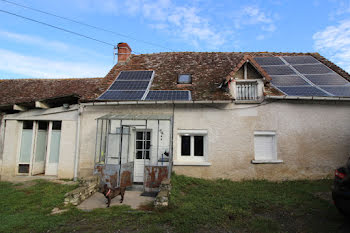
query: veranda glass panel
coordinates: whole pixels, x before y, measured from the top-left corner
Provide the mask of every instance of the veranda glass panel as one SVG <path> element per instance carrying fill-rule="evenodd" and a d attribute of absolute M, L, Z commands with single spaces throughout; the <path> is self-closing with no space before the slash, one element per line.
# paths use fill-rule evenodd
<path fill-rule="evenodd" d="M 45 160 L 46 153 L 47 135 L 47 131 L 45 130 L 38 130 L 36 145 L 35 160 L 35 162 L 40 162 Z"/>
<path fill-rule="evenodd" d="M 53 130 L 51 134 L 50 154 L 49 157 L 49 163 L 58 163 L 59 159 L 60 143 L 61 131 L 59 130 Z"/>
<path fill-rule="evenodd" d="M 22 163 L 30 163 L 31 154 L 32 144 L 32 140 L 33 130 L 31 129 L 23 129 L 22 134 L 21 144 L 20 157 L 19 162 Z"/>

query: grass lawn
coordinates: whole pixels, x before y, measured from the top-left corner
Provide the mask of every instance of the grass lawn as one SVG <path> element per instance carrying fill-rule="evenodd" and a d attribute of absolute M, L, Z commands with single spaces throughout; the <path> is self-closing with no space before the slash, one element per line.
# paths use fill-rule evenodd
<path fill-rule="evenodd" d="M 0 232 L 139 232 L 276 232 L 350 232 L 350 228 L 343 217 L 336 210 L 330 201 L 318 197 L 330 191 L 332 180 L 275 182 L 261 181 L 252 181 L 234 182 L 226 180 L 218 180 L 212 181 L 173 175 L 170 208 L 156 210 L 146 206 L 141 210 L 133 210 L 126 206 L 117 206 L 109 208 L 99 209 L 89 212 L 83 212 L 71 206 L 67 212 L 57 215 L 50 215 L 51 210 L 55 207 L 63 207 L 63 195 L 76 187 L 63 185 L 40 180 L 30 187 L 16 185 L 5 182 L 0 182 Z"/>

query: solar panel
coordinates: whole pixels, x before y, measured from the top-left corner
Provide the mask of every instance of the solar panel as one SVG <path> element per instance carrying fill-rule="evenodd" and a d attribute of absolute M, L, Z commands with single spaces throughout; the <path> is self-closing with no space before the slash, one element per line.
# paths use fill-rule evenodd
<path fill-rule="evenodd" d="M 149 84 L 149 81 L 115 81 L 110 88 L 110 90 L 146 90 Z"/>
<path fill-rule="evenodd" d="M 112 91 L 108 90 L 108 91 L 103 94 L 103 95 L 99 97 L 99 99 L 104 100 L 141 100 L 145 92 L 146 91 Z"/>
<path fill-rule="evenodd" d="M 305 75 L 305 77 L 313 83 L 317 85 L 345 85 L 349 83 L 348 81 L 339 75 L 335 73 L 331 73 L 329 74 L 325 74 L 309 75 Z"/>
<path fill-rule="evenodd" d="M 343 97 L 350 97 L 350 86 L 336 86 L 332 87 L 320 87 L 323 89 L 332 94 L 336 96 Z"/>
<path fill-rule="evenodd" d="M 117 80 L 126 80 L 130 81 L 135 80 L 133 81 L 142 80 L 147 81 L 151 80 L 153 72 L 154 71 L 122 71 L 119 75 Z"/>
<path fill-rule="evenodd" d="M 301 86 L 297 87 L 278 87 L 278 89 L 279 89 L 288 95 L 293 96 L 329 96 L 329 95 L 321 90 L 318 89 L 318 88 L 310 86 Z"/>
<path fill-rule="evenodd" d="M 305 65 L 293 65 L 294 68 L 302 74 L 321 74 L 332 73 L 333 71 L 323 64 L 319 63 L 321 64 Z"/>
<path fill-rule="evenodd" d="M 291 68 L 286 65 L 278 65 L 274 66 L 263 66 L 263 69 L 270 75 L 296 75 L 296 74 Z"/>
<path fill-rule="evenodd" d="M 282 76 L 271 76 L 272 80 L 271 82 L 276 86 L 292 86 L 307 85 L 311 85 L 305 81 L 305 80 L 300 77 L 296 75 L 284 75 Z"/>
<path fill-rule="evenodd" d="M 319 62 L 318 60 L 311 56 L 287 56 L 282 58 L 287 62 L 292 65 L 295 64 L 318 64 Z"/>
<path fill-rule="evenodd" d="M 258 64 L 262 66 L 265 65 L 284 65 L 284 62 L 280 59 L 277 57 L 254 57 L 254 59 Z"/>
<path fill-rule="evenodd" d="M 189 91 L 174 91 L 168 90 L 170 91 L 149 91 L 148 95 L 146 96 L 146 100 L 191 100 Z"/>

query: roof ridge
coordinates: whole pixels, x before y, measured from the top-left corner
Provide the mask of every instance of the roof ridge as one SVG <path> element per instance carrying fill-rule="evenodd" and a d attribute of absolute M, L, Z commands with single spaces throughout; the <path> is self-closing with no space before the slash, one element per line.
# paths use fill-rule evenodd
<path fill-rule="evenodd" d="M 205 54 L 212 54 L 219 53 L 226 54 L 224 53 L 241 54 L 282 54 L 319 54 L 316 52 L 288 52 L 264 51 L 226 51 L 208 52 L 204 52 L 186 51 L 181 51 L 177 52 L 159 52 L 153 53 L 135 54 L 131 54 L 136 57 L 138 56 L 149 55 L 169 54 L 176 54 L 185 53 L 192 54 L 190 53 Z"/>
<path fill-rule="evenodd" d="M 104 79 L 104 77 L 93 77 L 89 78 L 22 78 L 6 79 L 0 79 L 0 83 L 2 81 L 15 81 L 24 80 L 22 81 L 31 80 L 31 81 L 34 80 L 42 81 L 49 80 L 47 81 L 56 80 L 80 80 L 85 79 L 83 80 L 96 79 Z"/>

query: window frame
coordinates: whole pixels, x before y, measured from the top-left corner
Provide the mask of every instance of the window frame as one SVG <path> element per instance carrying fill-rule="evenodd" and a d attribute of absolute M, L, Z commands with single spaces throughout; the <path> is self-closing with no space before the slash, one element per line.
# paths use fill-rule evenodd
<path fill-rule="evenodd" d="M 254 131 L 254 158 L 251 162 L 254 164 L 265 163 L 281 163 L 284 161 L 278 159 L 277 146 L 277 135 L 275 131 Z M 259 137 L 263 137 L 265 136 L 272 137 L 272 153 L 269 159 L 263 159 L 257 158 L 260 156 L 257 156 L 257 138 Z"/>
<path fill-rule="evenodd" d="M 209 165 L 211 164 L 207 163 L 208 159 L 208 134 L 207 130 L 178 130 L 177 135 L 178 133 L 177 150 L 177 161 L 174 161 L 174 165 Z M 196 136 L 202 136 L 203 138 L 203 156 L 196 156 L 194 155 L 195 147 L 194 142 L 195 144 L 194 137 Z M 190 136 L 190 155 L 182 155 L 182 136 Z M 191 164 L 184 164 L 184 162 L 186 163 L 186 162 Z"/>
<path fill-rule="evenodd" d="M 192 74 L 188 74 L 182 73 L 183 74 L 178 74 L 177 80 L 177 84 L 180 85 L 191 85 L 192 83 Z M 189 76 L 190 79 L 189 82 L 180 82 L 180 77 L 183 76 L 185 75 Z"/>

